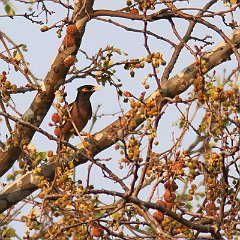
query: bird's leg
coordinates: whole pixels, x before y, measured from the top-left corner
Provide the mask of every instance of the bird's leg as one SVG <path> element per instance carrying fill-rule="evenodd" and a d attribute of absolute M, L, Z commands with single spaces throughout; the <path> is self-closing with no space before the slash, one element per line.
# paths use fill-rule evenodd
<path fill-rule="evenodd" d="M 90 133 L 83 131 L 81 132 L 81 136 L 89 136 L 90 134 Z"/>

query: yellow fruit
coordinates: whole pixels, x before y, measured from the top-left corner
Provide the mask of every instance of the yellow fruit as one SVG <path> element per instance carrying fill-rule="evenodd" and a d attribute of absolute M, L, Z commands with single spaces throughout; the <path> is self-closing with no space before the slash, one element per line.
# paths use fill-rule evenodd
<path fill-rule="evenodd" d="M 11 85 L 10 81 L 6 80 L 5 83 L 6 88 L 10 88 L 11 86 Z"/>
<path fill-rule="evenodd" d="M 48 30 L 49 28 L 47 26 L 43 26 L 40 30 L 42 32 L 44 32 Z"/>
<path fill-rule="evenodd" d="M 16 92 L 17 87 L 14 83 L 11 87 L 12 88 L 12 92 Z"/>

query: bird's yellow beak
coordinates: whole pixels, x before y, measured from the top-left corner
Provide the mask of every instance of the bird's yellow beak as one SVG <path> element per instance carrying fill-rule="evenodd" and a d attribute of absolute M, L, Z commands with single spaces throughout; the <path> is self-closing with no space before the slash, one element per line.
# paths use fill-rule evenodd
<path fill-rule="evenodd" d="M 99 91 L 100 90 L 100 86 L 98 85 L 97 85 L 93 87 L 92 91 Z"/>

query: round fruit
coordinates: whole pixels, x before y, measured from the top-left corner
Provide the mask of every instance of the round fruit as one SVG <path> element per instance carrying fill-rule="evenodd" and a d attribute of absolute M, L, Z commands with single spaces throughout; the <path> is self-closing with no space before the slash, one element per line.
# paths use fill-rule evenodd
<path fill-rule="evenodd" d="M 54 113 L 52 116 L 52 118 L 51 118 L 54 123 L 59 123 L 60 121 L 60 117 L 58 113 Z"/>
<path fill-rule="evenodd" d="M 173 192 L 168 191 L 170 190 L 166 190 L 164 194 L 164 199 L 165 201 L 170 203 L 174 202 L 174 201 L 176 198 L 176 194 Z"/>
<path fill-rule="evenodd" d="M 161 223 L 162 222 L 164 218 L 164 214 L 163 213 L 159 211 L 155 211 L 153 215 L 153 216 L 157 222 Z"/>
<path fill-rule="evenodd" d="M 60 137 L 60 135 L 61 131 L 59 127 L 56 127 L 54 130 L 54 134 L 58 137 Z"/>
<path fill-rule="evenodd" d="M 103 228 L 99 226 L 96 226 L 92 228 L 91 231 L 92 236 L 97 237 L 103 237 L 104 232 Z"/>
<path fill-rule="evenodd" d="M 40 30 L 42 32 L 48 31 L 49 28 L 47 26 L 43 26 Z"/>
<path fill-rule="evenodd" d="M 216 215 L 216 207 L 214 203 L 213 202 L 209 202 L 211 203 L 206 204 L 205 208 L 206 210 L 207 216 L 212 216 Z"/>
<path fill-rule="evenodd" d="M 71 35 L 68 35 L 64 38 L 63 42 L 64 46 L 69 47 L 73 46 L 75 44 L 75 40 Z"/>
<path fill-rule="evenodd" d="M 78 30 L 76 26 L 72 24 L 73 25 L 69 25 L 66 30 L 67 34 L 72 35 L 74 35 L 78 33 Z"/>
<path fill-rule="evenodd" d="M 130 13 L 135 15 L 139 14 L 139 10 L 135 8 L 134 8 L 130 10 Z"/>

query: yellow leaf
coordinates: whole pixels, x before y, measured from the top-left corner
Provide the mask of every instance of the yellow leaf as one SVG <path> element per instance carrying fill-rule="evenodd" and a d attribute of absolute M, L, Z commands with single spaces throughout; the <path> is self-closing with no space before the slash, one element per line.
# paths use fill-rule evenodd
<path fill-rule="evenodd" d="M 18 53 L 17 53 L 14 58 L 14 60 L 18 61 L 18 62 L 22 60 L 22 58 L 20 54 Z"/>

